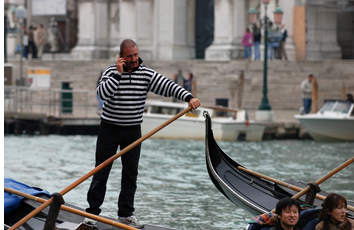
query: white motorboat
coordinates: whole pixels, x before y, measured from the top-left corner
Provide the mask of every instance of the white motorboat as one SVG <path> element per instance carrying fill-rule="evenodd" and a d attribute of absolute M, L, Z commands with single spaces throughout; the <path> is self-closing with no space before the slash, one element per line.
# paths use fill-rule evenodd
<path fill-rule="evenodd" d="M 199 107 L 198 109 L 187 113 L 158 132 L 152 136 L 152 138 L 173 139 L 195 139 L 203 140 L 205 137 L 205 119 L 203 115 L 204 111 L 208 112 L 212 118 L 214 135 L 216 140 L 223 141 L 234 141 L 238 140 L 257 141 L 261 141 L 265 127 L 265 124 L 247 120 L 247 114 L 245 110 L 235 110 L 222 107 Z M 147 100 L 143 117 L 142 130 L 143 135 L 149 132 L 187 107 L 187 103 L 179 103 L 156 101 L 151 101 Z M 231 117 L 231 113 L 236 114 Z"/>
<path fill-rule="evenodd" d="M 295 118 L 299 120 L 306 130 L 311 136 L 314 140 L 319 141 L 354 141 L 354 103 L 346 101 L 338 100 L 325 100 L 325 102 L 321 109 L 316 114 L 296 115 L 295 114 Z"/>

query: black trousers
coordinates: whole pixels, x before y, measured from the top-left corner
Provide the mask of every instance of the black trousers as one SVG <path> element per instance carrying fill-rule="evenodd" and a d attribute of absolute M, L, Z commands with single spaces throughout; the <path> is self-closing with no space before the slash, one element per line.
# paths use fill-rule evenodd
<path fill-rule="evenodd" d="M 118 146 L 123 149 L 141 137 L 141 129 L 140 125 L 132 126 L 118 126 L 101 121 L 96 147 L 96 167 L 103 162 L 112 156 L 117 153 Z M 138 172 L 138 167 L 140 155 L 141 143 L 121 157 L 122 166 L 121 187 L 118 202 L 118 216 L 125 217 L 133 215 L 134 210 L 134 198 L 137 186 L 136 184 Z M 103 203 L 106 191 L 106 185 L 112 165 L 112 162 L 94 175 L 87 195 L 89 206 L 86 211 L 93 214 L 98 215 L 101 211 L 100 207 Z"/>
<path fill-rule="evenodd" d="M 28 47 L 29 47 L 28 53 L 29 53 L 31 49 L 32 55 L 32 59 L 36 59 L 37 57 L 37 49 L 35 43 L 33 41 L 29 41 Z"/>

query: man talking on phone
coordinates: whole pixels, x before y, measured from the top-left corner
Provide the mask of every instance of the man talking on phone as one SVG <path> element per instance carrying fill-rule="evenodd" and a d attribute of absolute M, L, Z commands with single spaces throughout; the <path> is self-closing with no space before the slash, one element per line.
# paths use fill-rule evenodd
<path fill-rule="evenodd" d="M 142 60 L 139 56 L 139 52 L 137 44 L 132 39 L 125 39 L 120 46 L 120 53 L 116 64 L 110 66 L 104 71 L 96 89 L 97 95 L 105 102 L 102 108 L 101 121 L 96 146 L 95 165 L 96 167 L 116 153 L 119 145 L 121 150 L 136 141 L 141 137 L 141 125 L 147 94 L 150 91 L 158 95 L 175 98 L 187 102 L 192 109 L 197 109 L 200 105 L 200 101 L 194 97 L 187 91 L 162 75 L 142 64 Z M 121 188 L 118 201 L 118 222 L 137 228 L 143 228 L 144 224 L 133 215 L 134 210 L 134 197 L 137 186 L 138 165 L 140 156 L 141 144 L 124 154 L 121 158 L 122 167 Z M 103 203 L 106 191 L 106 185 L 110 171 L 112 167 L 112 162 L 94 175 L 87 196 L 89 207 L 85 210 L 89 213 L 99 215 L 101 211 L 100 207 Z M 95 225 L 96 221 L 85 217 L 84 223 Z"/>

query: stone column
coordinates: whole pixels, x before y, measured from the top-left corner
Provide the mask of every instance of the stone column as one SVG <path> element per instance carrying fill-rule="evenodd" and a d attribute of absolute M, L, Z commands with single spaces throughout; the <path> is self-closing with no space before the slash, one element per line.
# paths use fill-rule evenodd
<path fill-rule="evenodd" d="M 109 34 L 109 26 L 108 22 L 109 16 L 109 0 L 78 0 L 79 14 L 79 34 L 78 36 L 79 40 L 77 45 L 71 52 L 71 58 L 78 60 L 86 60 L 108 58 Z"/>
<path fill-rule="evenodd" d="M 306 39 L 307 43 L 306 48 L 306 59 L 309 60 L 338 59 L 341 59 L 341 51 L 337 41 L 337 12 L 323 11 L 323 7 L 319 6 L 306 6 L 306 17 L 307 25 L 306 23 L 307 30 Z M 326 2 L 325 4 L 331 4 Z M 335 6 L 335 2 L 333 6 Z"/>
<path fill-rule="evenodd" d="M 295 60 L 296 58 L 296 51 L 293 38 L 293 34 L 294 14 L 295 0 L 280 0 L 279 2 L 279 6 L 284 11 L 283 16 L 282 23 L 287 31 L 288 36 L 286 40 L 285 46 L 285 50 L 287 54 L 288 60 Z M 273 10 L 271 13 L 274 15 Z"/>
<path fill-rule="evenodd" d="M 195 35 L 194 27 L 195 19 L 194 21 L 195 0 L 155 0 L 154 13 L 155 11 L 154 34 L 154 49 L 152 58 L 157 59 L 165 59 L 169 60 L 174 59 L 187 59 L 194 58 L 195 56 L 194 33 Z"/>
<path fill-rule="evenodd" d="M 120 44 L 123 40 L 128 39 L 132 39 L 137 43 L 140 49 L 139 44 L 137 40 L 137 16 L 140 12 L 137 12 L 137 0 L 117 0 L 118 4 L 112 4 L 111 10 L 115 11 L 111 13 L 111 17 L 116 19 L 110 21 L 111 27 L 111 46 L 109 51 L 110 53 L 110 58 L 116 60 L 118 57 L 120 49 Z M 114 12 L 114 17 L 113 15 Z"/>
<path fill-rule="evenodd" d="M 222 60 L 227 61 L 227 60 L 243 58 L 244 49 L 242 45 L 242 38 L 246 28 L 248 21 L 247 16 L 249 1 L 231 0 L 215 0 L 215 11 L 214 40 L 211 46 L 206 49 L 205 58 L 207 60 Z"/>
<path fill-rule="evenodd" d="M 111 0 L 111 1 L 109 5 L 109 22 L 108 20 L 109 26 L 109 51 L 108 58 L 116 61 L 119 53 L 120 45 L 121 42 L 120 39 L 120 8 L 120 4 L 119 0 Z"/>
<path fill-rule="evenodd" d="M 154 14 L 155 14 L 154 10 L 155 0 L 136 0 L 136 11 L 139 12 L 136 16 L 137 23 L 136 26 L 136 41 L 139 46 L 139 55 L 144 59 L 153 59 L 154 55 L 154 45 L 153 47 L 154 39 Z"/>

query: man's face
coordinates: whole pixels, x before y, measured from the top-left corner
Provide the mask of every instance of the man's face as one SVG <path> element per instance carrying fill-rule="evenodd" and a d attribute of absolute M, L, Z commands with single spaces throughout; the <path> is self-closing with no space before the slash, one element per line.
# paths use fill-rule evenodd
<path fill-rule="evenodd" d="M 282 210 L 282 214 L 283 215 L 279 216 L 280 222 L 284 229 L 293 228 L 297 223 L 299 219 L 299 214 L 298 209 L 296 205 L 292 205 L 292 206 L 286 208 Z"/>
<path fill-rule="evenodd" d="M 138 47 L 136 46 L 132 47 L 128 47 L 124 48 L 123 57 L 126 61 L 126 67 L 131 70 L 131 69 L 135 68 L 139 66 L 139 58 Z"/>

